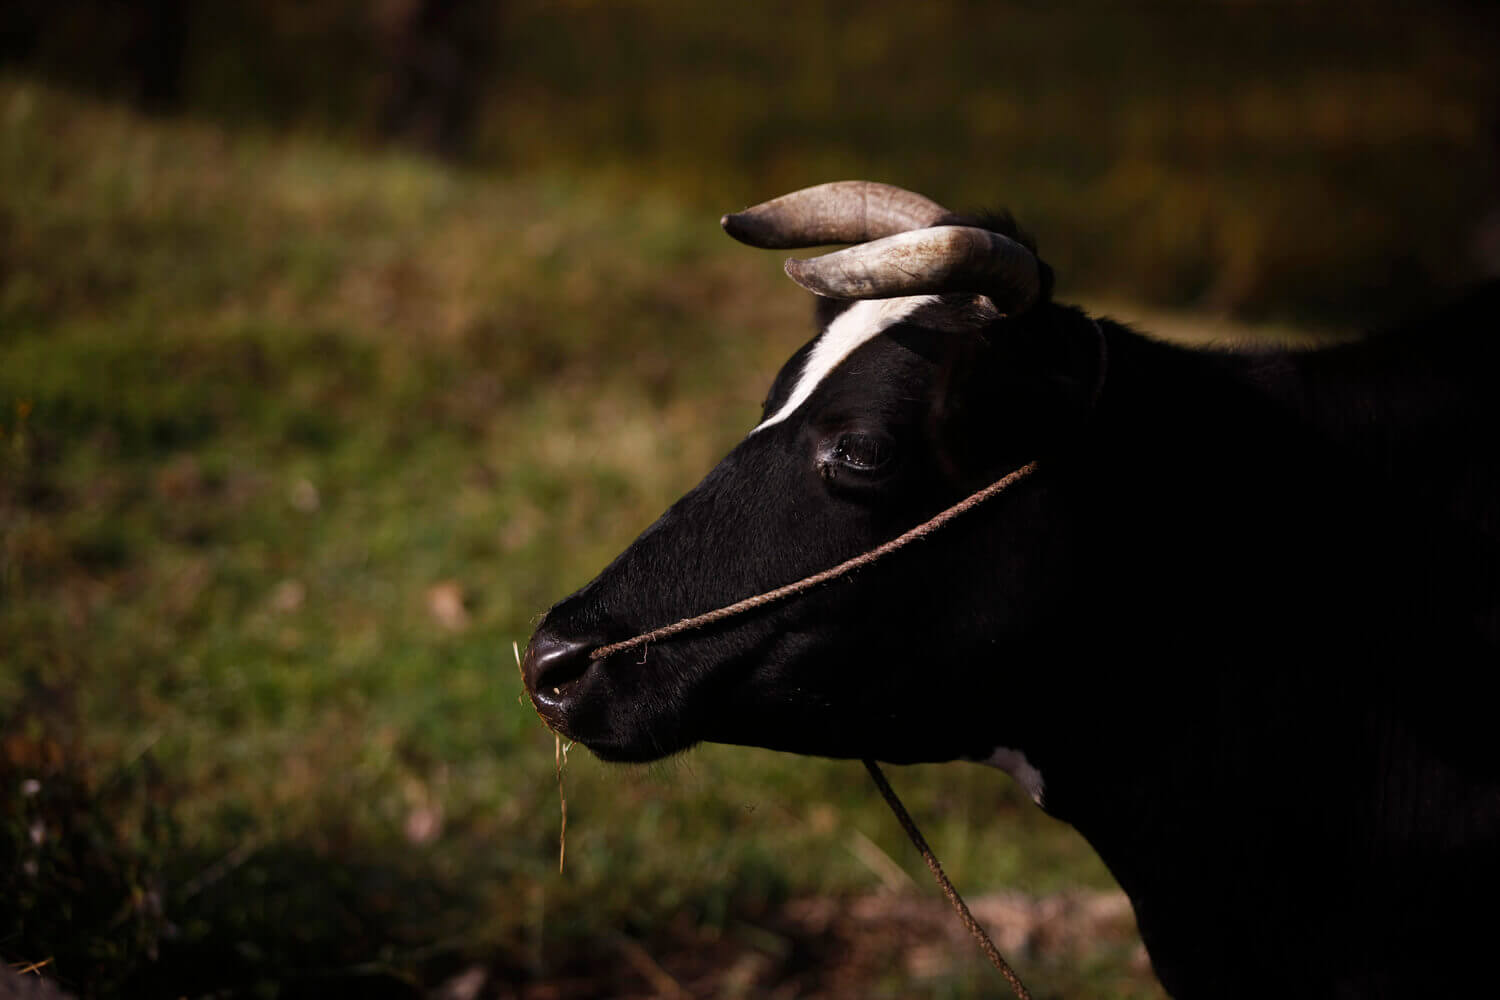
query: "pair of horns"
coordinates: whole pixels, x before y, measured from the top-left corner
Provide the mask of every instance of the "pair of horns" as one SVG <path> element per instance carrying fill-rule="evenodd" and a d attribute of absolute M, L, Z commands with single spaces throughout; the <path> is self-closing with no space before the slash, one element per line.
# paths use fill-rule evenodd
<path fill-rule="evenodd" d="M 831 298 L 860 299 L 960 292 L 986 294 L 1006 313 L 1019 314 L 1036 301 L 1041 285 L 1039 262 L 1027 248 L 1007 237 L 979 227 L 939 224 L 952 213 L 934 201 L 898 187 L 866 181 L 838 181 L 800 190 L 722 218 L 722 227 L 739 242 L 767 249 L 803 248 L 838 243 L 857 244 L 848 249 L 809 259 L 788 259 L 784 269 L 795 282 L 814 293 Z"/>

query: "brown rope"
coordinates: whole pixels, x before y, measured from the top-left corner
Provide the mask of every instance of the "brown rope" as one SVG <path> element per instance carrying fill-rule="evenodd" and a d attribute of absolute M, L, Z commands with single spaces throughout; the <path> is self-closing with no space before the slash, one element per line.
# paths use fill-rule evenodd
<path fill-rule="evenodd" d="M 992 964 L 1009 983 L 1018 1000 L 1031 1000 L 1031 996 L 1018 976 L 1004 958 L 987 933 L 973 916 L 967 905 L 946 875 L 940 863 L 904 806 L 888 782 L 881 768 L 873 759 L 865 758 L 863 762 L 872 779 L 908 836 L 919 851 L 960 920 L 977 942 Z"/>
<path fill-rule="evenodd" d="M 999 494 L 1034 473 L 1039 464 L 1033 460 L 899 536 L 860 555 L 797 581 L 742 600 L 724 607 L 637 635 L 629 639 L 594 649 L 589 655 L 590 659 L 597 660 L 693 629 L 700 628 L 809 590 L 827 581 L 863 567 L 925 536 L 979 504 Z"/>

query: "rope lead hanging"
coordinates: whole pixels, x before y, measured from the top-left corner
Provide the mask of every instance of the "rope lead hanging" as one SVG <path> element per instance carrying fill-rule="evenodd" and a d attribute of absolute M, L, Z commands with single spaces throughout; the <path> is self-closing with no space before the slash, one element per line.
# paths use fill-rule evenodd
<path fill-rule="evenodd" d="M 967 905 L 949 879 L 920 831 L 889 783 L 876 761 L 866 758 L 862 762 L 900 824 L 920 853 L 961 922 L 974 938 L 994 966 L 1010 985 L 1018 1000 L 1031 1000 L 1031 996 L 1019 977 L 1001 954 L 989 935 L 973 916 Z"/>

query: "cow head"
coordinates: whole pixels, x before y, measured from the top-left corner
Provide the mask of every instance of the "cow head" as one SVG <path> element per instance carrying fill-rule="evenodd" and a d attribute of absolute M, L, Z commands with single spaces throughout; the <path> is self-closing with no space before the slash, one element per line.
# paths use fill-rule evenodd
<path fill-rule="evenodd" d="M 804 595 L 651 645 L 592 660 L 591 650 L 805 577 L 875 547 L 1027 461 L 1052 455 L 1086 417 L 1099 371 L 1099 333 L 1085 316 L 1049 303 L 1050 273 L 1006 223 L 966 224 L 926 198 L 882 185 L 849 181 L 808 189 L 723 219 L 731 236 L 770 249 L 851 242 L 850 249 L 786 265 L 792 279 L 817 294 L 818 335 L 787 362 L 771 386 L 761 422 L 696 486 L 585 587 L 552 607 L 528 646 L 522 671 L 532 700 L 547 723 L 609 760 L 650 760 L 707 740 L 832 756 L 871 756 L 898 762 L 986 756 L 1009 721 L 1019 726 L 1030 696 L 1020 666 L 1032 641 L 1061 615 L 1072 554 L 1066 504 L 1048 470 L 912 547 Z"/>

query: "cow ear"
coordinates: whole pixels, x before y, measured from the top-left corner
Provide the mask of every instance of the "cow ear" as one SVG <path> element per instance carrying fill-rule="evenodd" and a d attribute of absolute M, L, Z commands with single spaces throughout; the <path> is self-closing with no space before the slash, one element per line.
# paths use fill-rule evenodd
<path fill-rule="evenodd" d="M 990 348 L 988 357 L 992 375 L 1008 382 L 1012 376 L 1030 381 L 1039 380 L 1061 390 L 1066 398 L 1086 405 L 1091 401 L 1102 374 L 1102 335 L 1097 324 L 1078 309 L 1053 307 L 1021 318 L 1002 318 L 988 325 L 982 333 Z"/>
<path fill-rule="evenodd" d="M 1103 372 L 1102 335 L 1093 320 L 1073 310 L 1058 310 L 1053 321 L 1040 326 L 1032 331 L 1029 362 L 1045 407 L 1054 415 L 1060 433 L 1069 434 L 1080 428 L 1092 409 Z"/>

